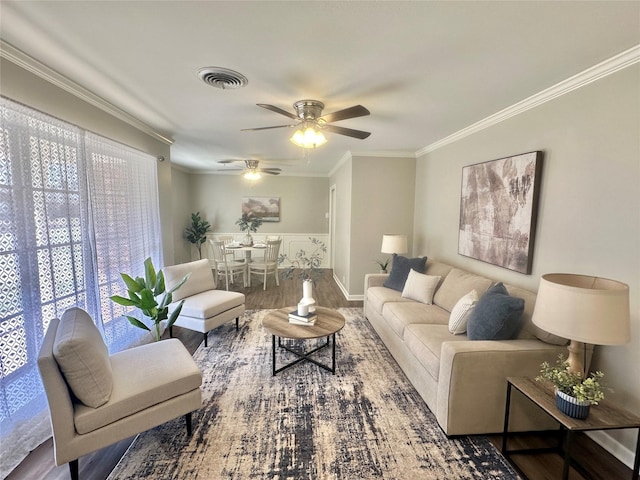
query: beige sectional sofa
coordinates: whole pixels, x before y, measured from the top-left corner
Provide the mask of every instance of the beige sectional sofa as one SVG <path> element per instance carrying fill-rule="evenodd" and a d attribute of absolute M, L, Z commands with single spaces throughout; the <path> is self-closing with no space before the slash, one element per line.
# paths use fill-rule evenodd
<path fill-rule="evenodd" d="M 429 259 L 424 274 L 431 276 L 440 276 L 431 305 L 403 297 L 402 292 L 384 287 L 388 274 L 370 274 L 365 276 L 364 314 L 435 416 L 446 435 L 460 435 L 502 432 L 506 393 L 506 376 L 536 376 L 543 361 L 554 362 L 560 352 L 566 354 L 566 341 L 541 330 L 531 322 L 536 295 L 532 292 L 505 284 L 509 295 L 525 299 L 525 304 L 521 327 L 513 340 L 469 340 L 466 334 L 455 335 L 449 332 L 449 319 L 451 311 L 459 299 L 475 289 L 480 296 L 495 283 L 493 280 Z M 516 392 L 512 399 L 510 431 L 525 431 L 558 428 L 547 416 Z"/>

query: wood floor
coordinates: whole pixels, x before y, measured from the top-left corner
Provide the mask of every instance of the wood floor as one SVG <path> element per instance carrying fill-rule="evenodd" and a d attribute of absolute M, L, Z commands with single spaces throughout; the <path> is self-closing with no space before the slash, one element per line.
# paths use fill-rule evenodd
<path fill-rule="evenodd" d="M 575 458 L 588 469 L 592 478 L 601 480 L 630 479 L 632 471 L 584 435 L 578 435 L 574 446 Z M 265 292 L 262 288 L 262 284 L 256 281 L 250 289 L 237 284 L 231 286 L 229 290 L 240 291 L 246 295 L 246 309 L 257 309 L 278 308 L 289 305 L 295 305 L 302 296 L 301 282 L 297 280 L 281 280 L 278 288 L 272 277 Z M 67 464 L 56 468 L 53 458 L 53 445 L 50 439 L 37 448 L 8 476 L 6 480 L 65 480 L 70 478 Z M 79 463 L 81 480 L 105 480 L 133 440 L 133 436 L 109 447 L 81 458 Z M 516 459 L 519 466 L 530 480 L 555 480 L 561 478 L 562 460 L 559 455 L 547 454 L 519 455 Z M 362 302 L 347 301 L 334 280 L 330 270 L 326 270 L 323 277 L 319 279 L 314 289 L 314 296 L 318 305 L 335 308 L 342 307 L 362 307 Z M 537 434 L 533 435 L 520 435 L 510 443 L 510 448 L 529 448 L 552 444 L 553 439 L 550 434 Z M 191 353 L 195 352 L 202 340 L 201 334 L 177 327 L 174 327 L 174 336 L 180 338 Z M 582 480 L 586 478 L 572 468 L 569 476 L 570 480 Z M 491 435 L 490 440 L 500 449 L 502 439 L 500 435 Z"/>

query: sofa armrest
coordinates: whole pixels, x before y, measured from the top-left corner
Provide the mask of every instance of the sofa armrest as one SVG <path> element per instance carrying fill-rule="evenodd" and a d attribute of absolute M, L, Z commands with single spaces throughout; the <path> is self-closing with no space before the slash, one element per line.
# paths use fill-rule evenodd
<path fill-rule="evenodd" d="M 366 312 L 367 295 L 367 291 L 369 287 L 383 286 L 384 282 L 385 282 L 389 275 L 388 273 L 384 274 L 365 274 L 364 285 L 363 308 L 363 312 Z"/>
<path fill-rule="evenodd" d="M 388 274 L 365 274 L 364 289 L 365 293 L 368 288 L 376 286 L 382 286 L 388 277 L 390 275 Z"/>
<path fill-rule="evenodd" d="M 545 361 L 553 362 L 559 354 L 566 351 L 566 347 L 552 345 L 536 340 L 527 340 L 444 342 L 442 346 L 438 384 L 436 415 L 447 435 L 500 432 L 503 425 L 507 384 L 505 379 L 509 376 L 535 376 L 539 373 L 541 363 Z M 535 429 L 540 418 L 535 418 L 520 409 L 516 427 L 521 430 L 526 423 L 526 428 Z"/>

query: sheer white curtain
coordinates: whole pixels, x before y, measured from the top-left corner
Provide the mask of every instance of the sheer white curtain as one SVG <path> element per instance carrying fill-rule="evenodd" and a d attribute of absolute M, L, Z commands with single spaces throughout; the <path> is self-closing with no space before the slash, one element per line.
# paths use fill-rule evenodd
<path fill-rule="evenodd" d="M 103 331 L 111 350 L 118 350 L 136 341 L 144 332 L 133 327 L 121 316 L 125 312 L 108 299 L 111 294 L 125 294 L 119 271 L 141 274 L 144 259 L 150 255 L 157 263 L 161 253 L 156 164 L 155 158 L 103 138 L 4 98 L 0 98 L 0 478 L 4 478 L 26 454 L 50 435 L 46 402 L 36 363 L 42 339 L 51 318 L 58 317 L 70 306 L 80 306 L 89 312 Z"/>

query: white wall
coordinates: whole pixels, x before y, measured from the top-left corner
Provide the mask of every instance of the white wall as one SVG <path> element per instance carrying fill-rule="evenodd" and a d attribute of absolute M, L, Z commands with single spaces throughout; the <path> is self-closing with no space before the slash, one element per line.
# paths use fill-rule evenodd
<path fill-rule="evenodd" d="M 414 254 L 424 254 L 490 277 L 535 290 L 542 274 L 552 272 L 582 273 L 616 279 L 629 284 L 631 301 L 632 342 L 623 346 L 597 347 L 593 367 L 604 371 L 606 381 L 614 391 L 609 398 L 640 415 L 640 240 L 640 65 L 628 68 L 466 138 L 418 158 L 416 181 Z M 532 275 L 526 276 L 458 255 L 457 251 L 461 172 L 463 166 L 535 150 L 545 151 Z M 630 453 L 635 449 L 636 431 L 621 430 L 597 437 L 614 451 L 623 446 L 617 454 L 628 462 Z"/>
<path fill-rule="evenodd" d="M 335 229 L 333 236 L 335 240 L 332 246 L 334 257 L 334 276 L 343 291 L 346 291 L 347 287 L 350 283 L 351 271 L 350 265 L 351 251 L 350 242 L 352 227 L 351 204 L 352 206 L 352 161 L 350 157 L 347 161 L 343 162 L 330 179 L 330 186 L 335 189 L 335 217 L 334 221 Z"/>

